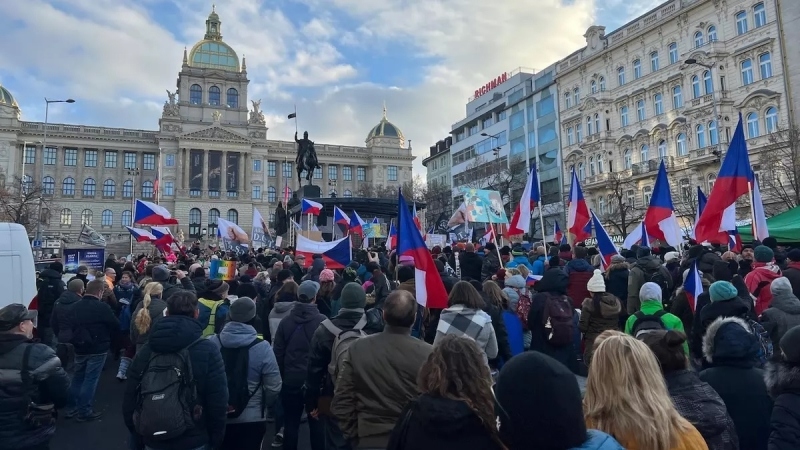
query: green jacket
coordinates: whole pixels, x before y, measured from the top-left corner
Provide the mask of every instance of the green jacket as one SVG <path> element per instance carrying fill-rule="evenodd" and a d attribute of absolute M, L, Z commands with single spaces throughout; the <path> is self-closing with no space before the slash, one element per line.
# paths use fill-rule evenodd
<path fill-rule="evenodd" d="M 676 316 L 670 313 L 668 313 L 662 316 L 662 321 L 667 329 L 680 331 L 685 333 L 682 321 Z M 663 305 L 660 299 L 658 300 L 642 300 L 640 310 L 647 315 L 653 315 L 658 311 L 663 309 Z M 636 319 L 635 315 L 631 315 L 626 321 L 625 330 L 625 334 L 632 334 L 632 329 Z M 688 346 L 688 342 L 684 342 L 684 349 L 687 355 L 689 354 Z"/>

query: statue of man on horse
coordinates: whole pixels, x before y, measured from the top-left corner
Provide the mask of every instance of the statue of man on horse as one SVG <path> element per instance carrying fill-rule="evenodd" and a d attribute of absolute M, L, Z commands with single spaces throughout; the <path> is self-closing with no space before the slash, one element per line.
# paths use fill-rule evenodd
<path fill-rule="evenodd" d="M 314 170 L 318 167 L 321 167 L 318 162 L 316 152 L 314 146 L 314 142 L 308 139 L 308 132 L 304 131 L 303 139 L 298 139 L 297 132 L 295 134 L 295 140 L 298 145 L 298 148 L 296 160 L 296 167 L 299 185 L 302 185 L 302 179 L 301 175 L 304 170 L 306 171 L 306 179 L 310 185 Z"/>

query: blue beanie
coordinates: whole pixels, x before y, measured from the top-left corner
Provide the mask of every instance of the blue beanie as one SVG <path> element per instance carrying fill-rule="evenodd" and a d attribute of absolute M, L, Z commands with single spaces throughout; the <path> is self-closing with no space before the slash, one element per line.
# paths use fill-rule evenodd
<path fill-rule="evenodd" d="M 709 289 L 710 298 L 712 302 L 729 300 L 737 297 L 738 293 L 737 289 L 728 281 L 717 281 L 712 283 Z"/>

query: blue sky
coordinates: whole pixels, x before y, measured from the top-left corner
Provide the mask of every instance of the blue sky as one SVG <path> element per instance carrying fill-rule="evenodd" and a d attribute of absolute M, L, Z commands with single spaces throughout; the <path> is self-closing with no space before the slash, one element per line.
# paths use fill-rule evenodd
<path fill-rule="evenodd" d="M 422 174 L 421 160 L 429 146 L 448 134 L 451 124 L 463 118 L 465 103 L 474 88 L 504 71 L 519 67 L 544 68 L 583 45 L 585 30 L 592 24 L 605 25 L 608 32 L 662 2 L 655 0 L 509 0 L 502 2 L 471 0 L 215 0 L 225 42 L 247 60 L 250 99 L 260 99 L 268 119 L 269 139 L 290 139 L 295 126 L 285 118 L 297 103 L 299 124 L 316 142 L 362 145 L 369 130 L 379 121 L 385 101 L 389 119 L 403 130 L 418 157 L 414 172 Z M 56 105 L 50 109 L 50 121 L 156 130 L 167 89 L 174 90 L 185 46 L 189 48 L 203 37 L 205 22 L 213 0 L 27 0 L 4 3 L 0 24 L 6 45 L 0 46 L 0 83 L 12 92 L 21 106 L 24 120 L 44 120 L 44 98 L 76 98 L 73 105 Z"/>

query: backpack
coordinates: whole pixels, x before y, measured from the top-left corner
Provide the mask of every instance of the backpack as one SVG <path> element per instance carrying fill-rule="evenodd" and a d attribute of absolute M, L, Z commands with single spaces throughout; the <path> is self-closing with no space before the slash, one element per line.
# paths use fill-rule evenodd
<path fill-rule="evenodd" d="M 358 339 L 367 336 L 366 332 L 363 330 L 367 323 L 366 313 L 360 319 L 352 329 L 343 331 L 337 327 L 328 319 L 322 322 L 322 325 L 335 336 L 331 349 L 331 359 L 328 368 L 328 372 L 334 383 L 340 370 L 341 362 L 345 353 L 354 342 Z"/>
<path fill-rule="evenodd" d="M 123 299 L 120 302 L 122 305 L 119 316 L 120 330 L 127 333 L 130 329 L 132 318 L 131 308 L 130 304 L 128 300 Z"/>
<path fill-rule="evenodd" d="M 40 315 L 52 312 L 54 306 L 60 295 L 59 286 L 54 284 L 54 280 L 47 278 L 37 278 L 37 299 L 40 311 Z M 50 323 L 41 325 L 44 326 L 49 327 Z M 58 282 L 62 282 L 59 279 Z"/>
<path fill-rule="evenodd" d="M 531 306 L 531 300 L 529 296 L 520 293 L 518 301 L 516 305 L 515 312 L 518 317 L 522 323 L 523 331 L 527 331 L 528 329 L 527 320 L 528 322 L 528 317 Z"/>
<path fill-rule="evenodd" d="M 644 282 L 651 282 L 656 284 L 662 289 L 662 299 L 658 299 L 663 303 L 665 299 L 669 299 L 672 294 L 672 279 L 667 270 L 660 266 L 660 267 L 654 270 L 648 270 L 643 267 L 640 267 L 644 275 Z"/>
<path fill-rule="evenodd" d="M 573 309 L 570 301 L 564 296 L 554 295 L 548 297 L 545 303 L 542 316 L 542 322 L 544 326 L 545 334 L 545 341 L 553 346 L 560 347 L 573 344 Z"/>
<path fill-rule="evenodd" d="M 631 327 L 631 335 L 635 337 L 642 332 L 647 332 L 657 330 L 665 330 L 667 329 L 661 318 L 668 313 L 664 310 L 660 310 L 650 316 L 640 311 L 633 313 L 636 318 Z"/>
<path fill-rule="evenodd" d="M 766 365 L 767 361 L 773 357 L 773 344 L 769 334 L 759 322 L 751 319 L 746 319 L 746 320 L 751 328 L 751 333 L 759 340 L 759 347 L 758 358 L 759 366 L 763 368 Z"/>
<path fill-rule="evenodd" d="M 136 390 L 137 399 L 133 417 L 135 432 L 146 439 L 161 441 L 173 439 L 195 427 L 197 402 L 197 392 L 189 352 L 190 348 L 205 339 L 201 337 L 176 353 L 152 353 L 148 361 Z"/>
<path fill-rule="evenodd" d="M 225 367 L 229 396 L 227 414 L 227 418 L 236 418 L 240 416 L 246 408 L 250 400 L 262 388 L 262 381 L 260 376 L 258 386 L 251 392 L 248 385 L 249 359 L 249 350 L 254 346 L 263 341 L 263 339 L 256 338 L 250 344 L 245 347 L 231 348 L 224 347 L 218 335 L 216 336 L 219 343 L 222 357 Z M 262 402 L 262 407 L 265 406 Z"/>

